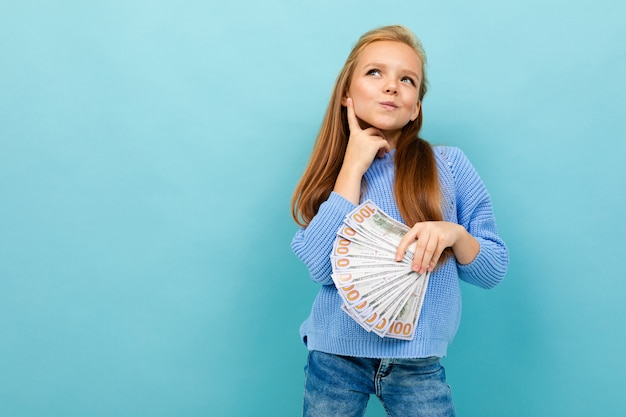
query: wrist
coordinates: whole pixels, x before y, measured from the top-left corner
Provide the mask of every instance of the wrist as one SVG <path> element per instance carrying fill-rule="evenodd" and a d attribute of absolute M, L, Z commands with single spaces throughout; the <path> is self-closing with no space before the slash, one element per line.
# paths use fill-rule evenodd
<path fill-rule="evenodd" d="M 477 256 L 480 250 L 480 244 L 462 225 L 458 225 L 457 239 L 455 243 L 452 247 L 453 251 L 458 262 L 463 265 L 471 263 Z"/>

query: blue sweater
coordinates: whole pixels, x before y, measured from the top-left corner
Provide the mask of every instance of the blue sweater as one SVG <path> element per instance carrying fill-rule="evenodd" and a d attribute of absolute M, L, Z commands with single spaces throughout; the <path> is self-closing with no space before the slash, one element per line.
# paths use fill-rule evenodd
<path fill-rule="evenodd" d="M 307 227 L 299 230 L 292 241 L 292 250 L 307 266 L 312 280 L 322 285 L 312 307 L 310 315 L 301 326 L 300 333 L 309 350 L 317 350 L 341 355 L 377 358 L 421 358 L 433 356 L 444 357 L 451 342 L 457 331 L 461 315 L 461 293 L 459 279 L 483 288 L 492 288 L 502 280 L 508 267 L 508 251 L 503 241 L 498 235 L 489 195 L 481 179 L 469 161 L 460 149 L 452 147 L 434 147 L 441 187 L 444 198 L 443 209 L 444 219 L 464 226 L 480 243 L 480 252 L 470 264 L 461 265 L 452 257 L 431 274 L 414 339 L 409 341 L 380 337 L 373 332 L 369 333 L 360 326 L 340 308 L 342 301 L 332 281 L 330 255 L 337 231 L 347 213 L 354 209 L 355 205 L 333 192 L 320 207 L 318 212 Z M 370 199 L 389 215 L 404 223 L 393 195 L 394 167 L 394 151 L 381 158 L 376 158 L 365 175 L 367 185 L 363 200 Z"/>

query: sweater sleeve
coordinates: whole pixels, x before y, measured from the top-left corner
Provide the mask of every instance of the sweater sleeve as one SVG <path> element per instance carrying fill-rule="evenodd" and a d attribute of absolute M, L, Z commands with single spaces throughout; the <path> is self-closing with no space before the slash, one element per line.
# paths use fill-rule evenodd
<path fill-rule="evenodd" d="M 458 264 L 459 275 L 462 280 L 483 288 L 493 288 L 501 282 L 507 271 L 509 260 L 508 250 L 503 240 L 499 237 L 490 197 L 484 184 L 475 169 L 462 151 L 457 148 L 451 148 L 448 155 L 450 167 L 455 181 L 458 221 L 480 244 L 479 252 L 473 261 L 465 265 Z"/>
<path fill-rule="evenodd" d="M 330 257 L 336 234 L 346 215 L 356 207 L 355 205 L 333 191 L 326 202 L 321 204 L 318 212 L 306 228 L 299 229 L 293 239 L 291 245 L 293 251 L 298 258 L 303 261 L 308 269 L 312 280 L 323 285 L 333 284 L 331 275 L 332 271 Z"/>

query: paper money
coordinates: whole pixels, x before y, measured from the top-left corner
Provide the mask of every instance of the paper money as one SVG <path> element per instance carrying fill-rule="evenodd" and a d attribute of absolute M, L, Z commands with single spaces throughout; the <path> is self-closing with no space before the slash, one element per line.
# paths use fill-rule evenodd
<path fill-rule="evenodd" d="M 347 215 L 338 231 L 331 256 L 331 262 L 333 271 L 332 278 L 343 301 L 342 309 L 367 331 L 371 331 L 380 336 L 408 340 L 413 339 L 420 314 L 430 275 L 430 271 L 420 275 L 411 269 L 414 245 L 410 246 L 401 261 L 395 261 L 395 251 L 402 238 L 411 229 L 391 217 L 370 200 L 360 205 Z"/>

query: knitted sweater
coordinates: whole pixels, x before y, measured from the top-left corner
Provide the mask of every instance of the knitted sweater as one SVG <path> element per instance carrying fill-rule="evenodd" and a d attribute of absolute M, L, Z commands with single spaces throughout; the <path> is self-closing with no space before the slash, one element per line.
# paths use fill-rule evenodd
<path fill-rule="evenodd" d="M 320 207 L 318 212 L 307 227 L 298 230 L 292 242 L 292 250 L 307 266 L 312 280 L 322 285 L 312 307 L 310 315 L 301 326 L 300 334 L 308 349 L 349 356 L 379 358 L 421 358 L 433 356 L 444 357 L 451 342 L 457 331 L 461 315 L 461 292 L 459 279 L 483 288 L 492 288 L 502 280 L 508 267 L 508 251 L 503 241 L 498 235 L 489 195 L 481 179 L 469 161 L 460 149 L 452 147 L 434 147 L 441 189 L 445 200 L 442 207 L 445 221 L 461 224 L 480 244 L 479 253 L 473 261 L 466 265 L 458 264 L 452 256 L 431 274 L 421 313 L 413 340 L 407 341 L 379 336 L 362 328 L 340 308 L 342 301 L 331 278 L 332 269 L 330 259 L 333 242 L 346 214 L 357 207 L 334 191 Z M 404 223 L 393 195 L 394 167 L 394 151 L 381 158 L 375 158 L 365 175 L 367 185 L 362 201 L 370 199 L 392 217 Z"/>

